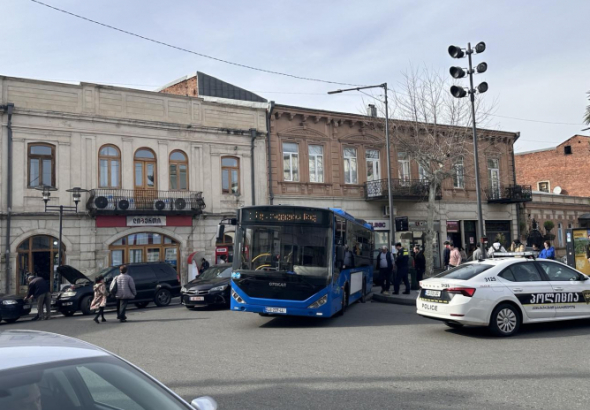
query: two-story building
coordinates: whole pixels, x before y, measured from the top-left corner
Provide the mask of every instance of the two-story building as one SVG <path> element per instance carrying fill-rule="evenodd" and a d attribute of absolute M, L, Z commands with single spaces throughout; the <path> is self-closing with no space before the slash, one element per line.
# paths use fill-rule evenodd
<path fill-rule="evenodd" d="M 200 96 L 174 95 L 86 83 L 75 85 L 0 76 L 1 135 L 0 202 L 2 262 L 0 271 L 1 289 L 19 293 L 26 291 L 25 274 L 31 272 L 48 277 L 53 276 L 60 248 L 64 262 L 84 272 L 92 272 L 111 265 L 147 261 L 165 261 L 175 266 L 182 278 L 187 278 L 187 258 L 195 252 L 210 260 L 214 258 L 216 246 L 216 226 L 222 218 L 233 216 L 238 206 L 267 202 L 266 157 L 266 105 L 265 101 L 239 100 L 234 97 L 208 100 Z M 45 212 L 41 190 L 44 186 L 51 193 L 47 205 L 75 205 L 69 189 L 79 187 L 90 191 L 82 194 L 78 213 L 64 212 L 61 247 L 58 241 L 60 227 L 57 212 Z M 232 236 L 230 231 L 221 245 L 231 249 Z M 14 106 L 10 125 L 7 107 L 10 103 Z"/>
<path fill-rule="evenodd" d="M 283 204 L 338 207 L 372 224 L 376 230 L 376 247 L 390 243 L 388 210 L 386 151 L 384 132 L 378 127 L 370 127 L 371 119 L 366 116 L 283 105 L 276 105 L 271 113 L 270 132 L 270 158 L 269 191 L 271 204 Z M 481 130 L 479 140 L 480 174 L 482 183 L 483 207 L 486 235 L 491 240 L 501 233 L 508 244 L 518 235 L 518 203 L 530 200 L 530 187 L 515 186 L 513 154 L 513 145 L 520 134 L 508 132 Z M 477 210 L 473 158 L 467 155 L 460 163 L 460 177 L 444 181 L 441 191 L 437 193 L 437 209 L 435 221 L 439 255 L 442 250 L 442 242 L 448 239 L 468 250 L 476 243 Z M 424 172 L 410 156 L 391 144 L 391 173 L 395 215 L 409 217 L 409 231 L 396 233 L 395 241 L 400 241 L 407 247 L 416 244 L 423 245 L 427 216 Z M 436 255 L 435 266 L 441 266 L 440 256 Z"/>

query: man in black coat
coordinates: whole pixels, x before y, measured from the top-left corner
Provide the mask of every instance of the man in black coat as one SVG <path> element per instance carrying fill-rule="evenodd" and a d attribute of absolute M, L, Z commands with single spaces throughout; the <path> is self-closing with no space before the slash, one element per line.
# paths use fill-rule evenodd
<path fill-rule="evenodd" d="M 449 241 L 445 241 L 444 244 L 445 247 L 443 256 L 444 262 L 444 269 L 448 269 L 449 268 L 450 256 L 451 250 L 450 243 Z"/>
<path fill-rule="evenodd" d="M 405 288 L 404 294 L 410 294 L 411 287 L 409 283 L 408 275 L 409 271 L 409 254 L 407 250 L 403 248 L 401 243 L 399 242 L 394 245 L 397 251 L 397 255 L 395 260 L 395 264 L 397 267 L 397 271 L 394 282 L 394 294 L 399 294 L 400 285 L 402 280 L 404 282 Z"/>
<path fill-rule="evenodd" d="M 422 279 L 423 281 L 423 276 L 425 272 L 426 264 L 426 260 L 424 255 L 424 251 L 418 245 L 414 245 L 414 252 L 415 253 L 414 260 L 414 267 L 416 271 L 416 278 L 419 283 Z"/>
<path fill-rule="evenodd" d="M 381 251 L 377 257 L 376 270 L 378 270 L 380 275 L 380 279 L 382 290 L 380 294 L 389 295 L 389 289 L 391 285 L 391 279 L 393 268 L 393 260 L 392 255 L 387 246 L 383 246 Z"/>
<path fill-rule="evenodd" d="M 32 273 L 27 276 L 29 287 L 27 296 L 25 300 L 37 299 L 37 315 L 31 320 L 35 321 L 41 319 L 41 320 L 45 319 L 46 320 L 50 319 L 51 311 L 51 297 L 49 281 L 41 277 L 35 277 Z M 46 311 L 43 315 L 43 310 L 44 306 Z"/>

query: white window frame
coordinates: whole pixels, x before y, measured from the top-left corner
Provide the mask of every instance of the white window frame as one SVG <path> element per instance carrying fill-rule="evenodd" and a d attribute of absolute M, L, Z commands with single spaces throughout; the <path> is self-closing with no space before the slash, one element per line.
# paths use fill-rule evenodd
<path fill-rule="evenodd" d="M 426 171 L 424 167 L 419 163 L 418 164 L 418 177 L 420 182 L 424 182 L 427 181 Z"/>
<path fill-rule="evenodd" d="M 551 188 L 550 181 L 546 180 L 544 181 L 538 181 L 537 184 L 537 190 L 540 192 L 544 192 L 549 193 L 551 192 Z M 540 185 L 545 183 L 547 184 L 548 190 L 546 191 L 541 191 Z"/>
<path fill-rule="evenodd" d="M 358 184 L 358 152 L 357 148 L 353 147 L 343 147 L 343 172 L 345 175 L 344 182 L 348 185 L 354 185 Z M 354 150 L 354 157 L 346 157 L 345 154 L 347 149 Z M 349 181 L 351 182 L 346 182 L 346 177 L 345 164 L 348 163 L 349 173 Z M 352 163 L 354 162 L 355 164 L 356 171 L 353 171 Z"/>
<path fill-rule="evenodd" d="M 411 173 L 410 158 L 408 152 L 397 152 L 398 168 L 398 176 L 401 186 L 409 186 L 411 178 Z M 404 157 L 401 160 L 400 157 Z M 408 171 L 406 172 L 403 171 Z"/>
<path fill-rule="evenodd" d="M 300 177 L 299 176 L 300 172 L 299 161 L 299 144 L 295 142 L 286 142 L 286 141 L 282 143 L 283 157 L 283 175 L 284 181 L 293 182 L 299 182 Z M 295 145 L 297 148 L 296 152 L 285 152 L 285 144 Z M 284 178 L 285 170 L 285 162 L 288 161 L 289 167 L 289 179 Z M 296 178 L 294 178 L 293 165 L 296 160 L 298 171 L 295 175 Z"/>
<path fill-rule="evenodd" d="M 380 180 L 381 178 L 380 174 L 381 169 L 380 160 L 380 151 L 376 149 L 366 149 L 365 152 L 366 165 L 367 177 L 367 182 Z M 369 168 L 368 164 L 373 162 L 373 171 L 374 169 L 373 179 L 369 179 L 369 177 L 368 172 Z M 373 151 L 377 153 L 377 158 L 371 158 L 367 157 L 367 152 L 370 152 L 368 151 Z"/>
<path fill-rule="evenodd" d="M 465 187 L 465 174 L 464 159 L 465 158 L 461 157 L 456 160 L 454 164 L 455 174 L 453 180 L 454 189 L 455 188 L 460 189 L 464 189 Z M 460 170 L 461 172 L 458 171 Z"/>
<path fill-rule="evenodd" d="M 310 182 L 315 183 L 324 183 L 324 167 L 325 163 L 324 158 L 324 146 L 317 144 L 311 144 L 308 146 L 309 164 L 314 163 L 314 173 L 311 172 L 311 167 L 309 167 L 309 178 Z M 311 147 L 319 147 L 321 150 L 321 154 L 311 154 Z M 318 157 L 321 158 L 322 169 L 320 173 L 318 170 Z"/>

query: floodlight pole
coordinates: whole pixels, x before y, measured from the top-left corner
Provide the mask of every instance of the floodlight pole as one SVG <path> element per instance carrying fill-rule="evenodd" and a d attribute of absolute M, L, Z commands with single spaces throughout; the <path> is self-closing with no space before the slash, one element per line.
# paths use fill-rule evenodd
<path fill-rule="evenodd" d="M 395 242 L 395 230 L 394 215 L 391 170 L 391 161 L 389 127 L 388 116 L 388 106 L 387 83 L 383 83 L 383 84 L 343 89 L 328 92 L 328 94 L 335 94 L 350 91 L 359 91 L 364 89 L 377 88 L 383 88 L 384 92 L 385 118 L 386 155 L 387 165 L 388 200 L 389 212 L 389 240 L 388 249 L 392 251 L 392 246 Z"/>
<path fill-rule="evenodd" d="M 472 57 L 473 51 L 469 42 L 468 44 L 466 53 L 468 54 L 470 89 L 469 91 L 471 104 L 472 121 L 473 135 L 474 157 L 476 189 L 478 213 L 478 222 L 479 240 L 481 244 L 482 258 L 485 259 L 486 253 L 484 241 L 484 227 L 482 207 L 481 188 L 480 190 L 479 166 L 478 143 L 476 126 L 475 103 L 475 91 L 473 77 Z"/>

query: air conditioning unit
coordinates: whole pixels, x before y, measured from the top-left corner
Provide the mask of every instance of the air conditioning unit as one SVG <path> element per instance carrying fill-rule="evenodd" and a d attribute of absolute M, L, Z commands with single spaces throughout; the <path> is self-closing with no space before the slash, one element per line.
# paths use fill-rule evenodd
<path fill-rule="evenodd" d="M 383 205 L 383 216 L 389 216 L 390 214 L 390 210 L 389 205 L 385 205 L 384 207 Z"/>

